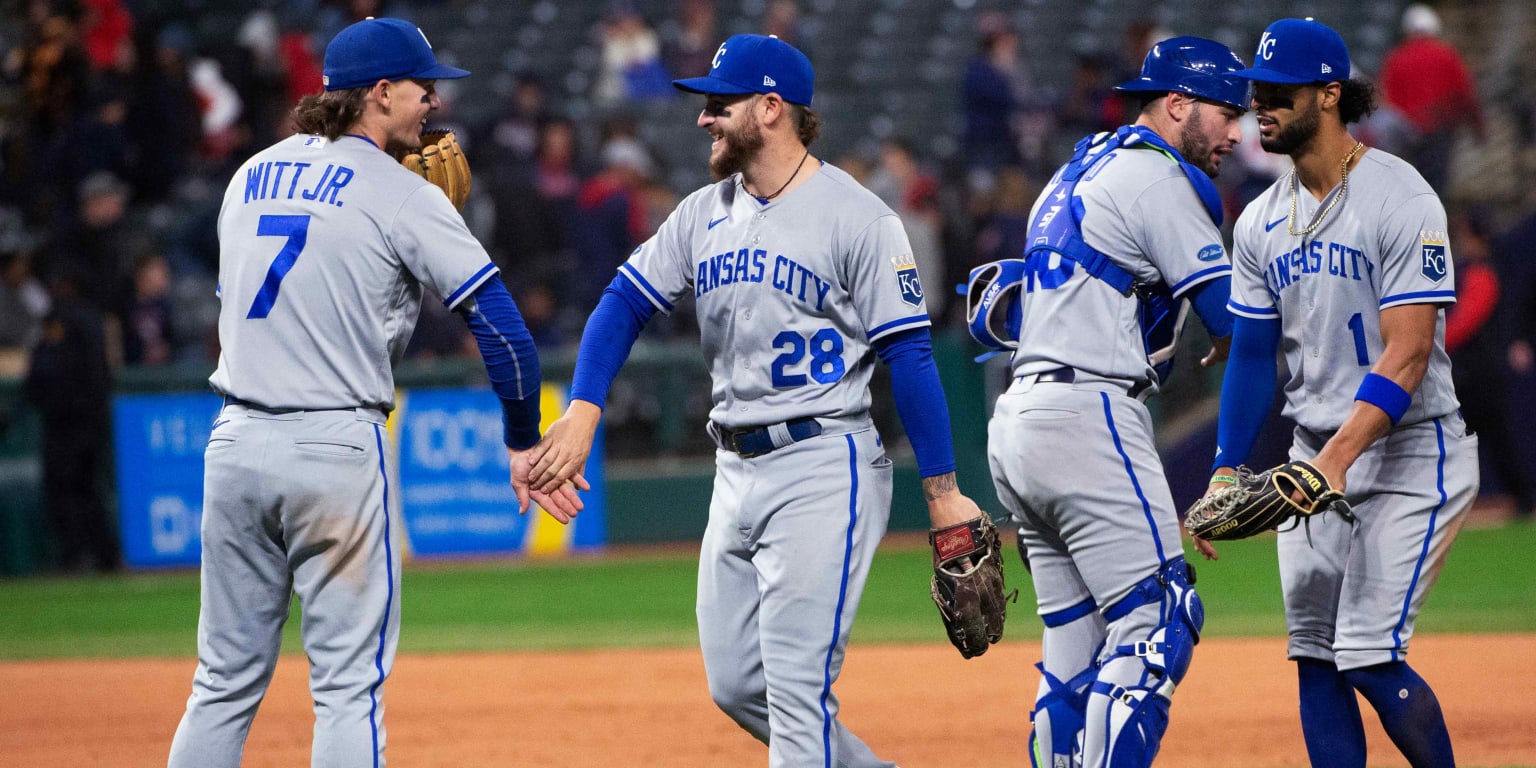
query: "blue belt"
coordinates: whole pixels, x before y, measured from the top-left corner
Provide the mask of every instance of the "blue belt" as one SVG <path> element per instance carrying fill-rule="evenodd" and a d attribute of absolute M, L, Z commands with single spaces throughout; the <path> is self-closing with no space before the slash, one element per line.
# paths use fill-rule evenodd
<path fill-rule="evenodd" d="M 716 424 L 715 428 L 719 434 L 723 448 L 737 453 L 746 458 L 764 455 L 784 446 L 820 435 L 823 431 L 820 423 L 814 417 L 803 417 L 783 423 L 789 440 L 776 445 L 771 431 L 775 425 L 736 430 L 732 430 Z"/>

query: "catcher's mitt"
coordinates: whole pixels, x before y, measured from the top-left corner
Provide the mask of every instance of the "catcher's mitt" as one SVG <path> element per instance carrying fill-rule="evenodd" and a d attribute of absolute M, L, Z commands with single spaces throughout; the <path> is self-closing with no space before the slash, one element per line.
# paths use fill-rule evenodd
<path fill-rule="evenodd" d="M 1331 508 L 1347 520 L 1353 521 L 1342 493 L 1333 489 L 1324 475 L 1306 461 L 1293 461 L 1257 474 L 1245 467 L 1238 467 L 1236 482 L 1230 487 L 1210 493 L 1189 508 L 1184 522 L 1192 536 L 1208 540 L 1231 540 L 1247 538 L 1276 528 L 1293 518 L 1299 523 Z"/>
<path fill-rule="evenodd" d="M 408 154 L 401 158 L 401 164 L 443 190 L 455 207 L 462 211 L 470 192 L 472 180 L 467 158 L 456 140 L 455 132 L 448 130 L 425 131 L 421 136 L 422 146 L 421 151 Z"/>
<path fill-rule="evenodd" d="M 1011 597 L 1016 599 L 1017 593 L 1005 594 L 1000 537 L 990 517 L 984 514 L 975 520 L 931 531 L 929 536 L 933 551 L 934 569 L 931 592 L 951 641 L 965 658 L 981 655 L 1002 637 L 1007 603 Z"/>

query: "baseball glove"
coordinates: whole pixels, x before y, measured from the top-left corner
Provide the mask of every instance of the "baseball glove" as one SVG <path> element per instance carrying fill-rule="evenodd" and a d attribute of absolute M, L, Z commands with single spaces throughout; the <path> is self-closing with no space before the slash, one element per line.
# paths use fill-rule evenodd
<path fill-rule="evenodd" d="M 408 154 L 401 158 L 402 165 L 442 189 L 456 208 L 462 211 L 470 192 L 472 179 L 466 157 L 456 139 L 454 132 L 449 130 L 435 130 L 425 132 L 421 135 L 422 147 L 420 151 Z"/>
<path fill-rule="evenodd" d="M 1274 530 L 1287 521 L 1306 522 L 1310 527 L 1310 518 L 1331 508 L 1350 521 L 1354 519 L 1343 499 L 1343 493 L 1333 489 L 1324 475 L 1306 461 L 1293 461 L 1257 474 L 1245 467 L 1238 467 L 1236 482 L 1229 487 L 1210 493 L 1191 506 L 1186 515 L 1185 526 L 1193 536 L 1208 540 L 1231 540 L 1247 538 L 1265 531 Z"/>
<path fill-rule="evenodd" d="M 1000 537 L 990 517 L 984 514 L 977 519 L 931 531 L 929 537 L 933 552 L 934 566 L 931 593 L 951 641 L 965 658 L 979 656 L 1002 638 L 1007 602 L 1017 597 L 1017 590 L 1010 594 L 1005 594 Z"/>

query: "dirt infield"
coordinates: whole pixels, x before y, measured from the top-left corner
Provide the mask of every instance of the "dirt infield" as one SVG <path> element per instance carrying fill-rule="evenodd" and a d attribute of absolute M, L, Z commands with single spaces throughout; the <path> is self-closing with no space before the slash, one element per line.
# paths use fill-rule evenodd
<path fill-rule="evenodd" d="M 410 655 L 400 657 L 388 689 L 389 761 L 394 766 L 628 767 L 687 768 L 766 765 L 766 750 L 717 711 L 707 697 L 699 654 L 693 649 L 561 653 Z M 910 768 L 955 765 L 1028 765 L 1023 746 L 1038 646 L 1006 641 L 983 657 L 965 662 L 947 646 L 852 645 L 839 687 L 845 721 L 883 756 Z M 161 766 L 189 689 L 192 660 L 117 660 L 0 663 L 0 763 L 9 766 Z M 1279 639 L 1211 639 L 1201 644 L 1191 673 L 1175 698 L 1174 720 L 1158 764 L 1183 768 L 1250 768 L 1306 765 L 1295 707 L 1294 674 Z M 1524 693 L 1536 689 L 1536 668 L 1530 663 L 1536 635 L 1464 635 L 1414 638 L 1414 665 L 1437 688 L 1463 768 L 1536 765 L 1536 700 Z M 286 655 L 248 741 L 246 766 L 307 766 L 311 726 L 304 656 Z M 1406 766 L 1368 714 L 1371 766 Z M 953 705 L 973 691 L 984 691 L 981 713 L 964 712 Z M 957 747 L 959 733 L 971 747 Z"/>

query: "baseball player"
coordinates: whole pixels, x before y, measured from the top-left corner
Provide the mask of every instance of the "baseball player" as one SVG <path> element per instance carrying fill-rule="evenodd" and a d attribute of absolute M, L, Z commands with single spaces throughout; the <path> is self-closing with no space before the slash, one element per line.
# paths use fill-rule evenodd
<path fill-rule="evenodd" d="M 1279 560 L 1289 634 L 1289 657 L 1297 662 L 1302 726 L 1313 767 L 1363 768 L 1367 748 L 1355 690 L 1375 708 L 1388 734 L 1414 767 L 1453 766 L 1451 742 L 1435 694 L 1404 660 L 1417 616 L 1479 485 L 1476 442 L 1460 418 L 1444 343 L 1444 308 L 1456 299 L 1445 212 L 1432 189 L 1407 162 L 1356 141 L 1347 128 L 1374 108 L 1370 83 L 1350 79 L 1349 51 L 1337 31 L 1310 19 L 1283 19 L 1267 27 L 1247 75 L 1255 81 L 1253 103 L 1265 151 L 1289 155 L 1295 167 L 1246 208 L 1236 226 L 1231 310 L 1236 316 L 1231 359 L 1225 372 L 1212 491 L 1233 482 L 1233 467 L 1246 460 L 1273 396 L 1277 351 L 1283 349 L 1287 367 L 1285 416 L 1296 422 L 1291 459 L 1309 460 L 1335 489 L 1343 490 L 1358 522 L 1329 514 L 1278 535 Z"/>
<path fill-rule="evenodd" d="M 697 124 L 711 136 L 710 167 L 718 181 L 687 196 L 652 238 L 635 250 L 605 291 L 582 336 L 569 409 L 534 450 L 533 484 L 550 489 L 584 465 L 608 390 L 644 323 L 658 311 L 668 314 L 685 295 L 695 297 L 704 353 L 711 371 L 713 404 L 708 431 L 718 445 L 715 483 L 700 558 L 696 615 L 710 694 L 721 709 L 768 747 L 770 766 L 890 766 L 837 721 L 838 700 L 832 691 L 873 554 L 887 527 L 893 469 L 869 416 L 869 383 L 876 355 L 889 364 L 899 414 L 914 447 L 935 526 L 977 520 L 981 510 L 956 489 L 947 409 L 930 348 L 926 307 L 908 241 L 897 215 L 844 172 L 809 154 L 820 120 L 811 109 L 814 70 L 804 54 L 776 37 L 736 34 L 719 47 L 707 76 L 675 81 L 677 88 L 706 96 Z"/>
<path fill-rule="evenodd" d="M 227 189 L 219 218 L 220 361 L 210 383 L 226 399 L 206 447 L 198 663 L 191 696 L 170 750 L 170 767 L 239 766 L 247 733 L 274 669 L 292 592 L 300 598 L 315 714 L 312 766 L 382 766 L 385 743 L 383 685 L 391 670 L 399 634 L 401 554 L 391 541 L 399 510 L 398 486 L 384 459 L 385 420 L 395 401 L 391 365 L 402 354 L 418 316 L 424 283 L 464 317 L 476 337 L 505 416 L 505 438 L 516 474 L 527 469 L 525 450 L 538 441 L 540 371 L 532 339 L 496 270 L 442 190 L 398 164 L 391 154 L 419 147 L 422 123 L 439 104 L 433 82 L 470 73 L 437 63 L 423 32 L 404 20 L 371 18 L 346 27 L 329 43 L 324 56 L 325 92 L 303 98 L 293 113 L 299 133 L 257 153 L 238 170 Z M 569 486 L 534 498 L 565 522 L 581 505 Z"/>
<path fill-rule="evenodd" d="M 1179 36 L 1159 43 L 1148 52 L 1139 77 L 1117 87 L 1142 105 L 1136 123 L 1079 140 L 1072 157 L 1051 179 L 1032 210 L 1024 258 L 989 264 L 973 274 L 996 277 L 987 291 L 971 285 L 972 317 L 982 301 L 1004 313 L 1005 338 L 982 339 L 1000 348 L 1013 348 L 1011 386 L 998 400 L 989 427 L 989 460 L 998 496 L 1020 525 L 1020 551 L 1032 573 L 1039 613 L 1044 623 L 1042 676 L 1032 717 L 1031 758 L 1037 768 L 1076 765 L 1115 768 L 1150 766 L 1167 725 L 1172 693 L 1187 671 L 1204 620 L 1191 569 L 1183 557 L 1179 521 L 1153 440 L 1145 398 L 1160 388 L 1188 301 L 1217 341 L 1205 364 L 1222 360 L 1232 319 L 1226 309 L 1231 271 L 1219 230 L 1223 210 L 1211 179 L 1242 136 L 1238 124 L 1248 101 L 1248 82 L 1236 74 L 1244 65 L 1230 49 L 1211 40 Z"/>

